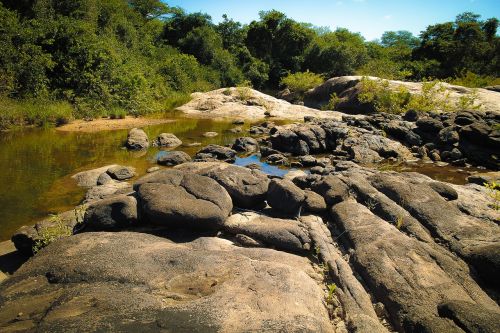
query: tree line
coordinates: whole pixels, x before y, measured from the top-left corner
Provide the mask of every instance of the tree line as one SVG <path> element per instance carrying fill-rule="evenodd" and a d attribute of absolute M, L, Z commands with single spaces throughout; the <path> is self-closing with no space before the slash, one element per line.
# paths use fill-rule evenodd
<path fill-rule="evenodd" d="M 335 76 L 356 74 L 377 76 L 389 79 L 421 80 L 429 78 L 462 80 L 465 84 L 478 86 L 490 83 L 500 76 L 500 39 L 497 35 L 498 18 L 483 19 L 474 13 L 464 13 L 457 16 L 455 21 L 428 26 L 418 37 L 407 31 L 389 31 L 384 33 L 379 41 L 366 41 L 361 35 L 342 28 L 334 30 L 296 21 L 275 10 L 261 12 L 259 19 L 244 25 L 224 15 L 221 23 L 215 24 L 209 15 L 202 13 L 190 13 L 157 0 L 0 0 L 0 98 L 61 100 L 70 102 L 78 116 L 91 117 L 106 114 L 117 107 L 132 115 L 161 111 L 185 101 L 188 93 L 245 84 L 261 89 L 278 89 L 284 77 L 291 73 L 312 72 L 327 78 Z"/>

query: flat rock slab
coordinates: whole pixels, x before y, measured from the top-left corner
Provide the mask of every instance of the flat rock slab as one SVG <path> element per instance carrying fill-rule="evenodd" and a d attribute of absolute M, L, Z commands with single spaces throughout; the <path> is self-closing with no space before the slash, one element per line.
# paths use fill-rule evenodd
<path fill-rule="evenodd" d="M 73 236 L 52 244 L 37 255 L 0 286 L 0 331 L 87 332 L 103 331 L 136 332 L 321 332 L 334 332 L 324 302 L 323 290 L 312 277 L 314 273 L 309 259 L 268 249 L 247 249 L 234 246 L 231 242 L 215 238 L 202 238 L 190 243 L 177 244 L 165 239 L 146 234 L 122 232 L 118 233 L 87 233 Z"/>
<path fill-rule="evenodd" d="M 231 215 L 224 224 L 224 230 L 234 234 L 243 234 L 263 243 L 277 248 L 282 250 L 294 252 L 302 252 L 311 248 L 311 241 L 306 228 L 304 228 L 297 220 L 279 219 L 266 216 L 251 212 L 245 212 Z"/>

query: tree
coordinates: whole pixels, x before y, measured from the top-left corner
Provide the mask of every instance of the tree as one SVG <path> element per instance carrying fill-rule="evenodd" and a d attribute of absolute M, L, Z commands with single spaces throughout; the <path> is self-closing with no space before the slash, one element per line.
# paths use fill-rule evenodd
<path fill-rule="evenodd" d="M 170 8 L 166 4 L 159 0 L 128 0 L 129 4 L 145 19 L 154 19 L 171 12 Z"/>

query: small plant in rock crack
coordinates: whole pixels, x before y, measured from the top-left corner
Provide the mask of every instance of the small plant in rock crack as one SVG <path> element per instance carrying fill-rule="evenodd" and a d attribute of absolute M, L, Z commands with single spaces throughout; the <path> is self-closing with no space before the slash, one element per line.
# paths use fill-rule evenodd
<path fill-rule="evenodd" d="M 365 201 L 365 205 L 370 211 L 374 211 L 378 203 L 372 198 L 370 198 Z"/>
<path fill-rule="evenodd" d="M 337 288 L 336 284 L 334 283 L 332 283 L 327 285 L 328 289 L 328 293 L 327 298 L 326 300 L 328 304 L 332 304 L 333 302 L 333 295 L 334 295 Z"/>
<path fill-rule="evenodd" d="M 404 216 L 400 215 L 395 219 L 394 224 L 399 231 L 403 225 L 403 217 Z"/>
<path fill-rule="evenodd" d="M 57 215 L 51 216 L 51 225 L 47 226 L 41 228 L 38 233 L 40 238 L 35 242 L 32 249 L 34 255 L 43 248 L 58 239 L 64 237 L 72 235 L 72 229 L 64 223 L 64 221 Z"/>
<path fill-rule="evenodd" d="M 488 191 L 488 195 L 492 200 L 492 204 L 488 205 L 492 208 L 496 210 L 500 210 L 500 183 L 494 181 L 492 182 L 488 182 L 484 183 L 484 185 Z"/>

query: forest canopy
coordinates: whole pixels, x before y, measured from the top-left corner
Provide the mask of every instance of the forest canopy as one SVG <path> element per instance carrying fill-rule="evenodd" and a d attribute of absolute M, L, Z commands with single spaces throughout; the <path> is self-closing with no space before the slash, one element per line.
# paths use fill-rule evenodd
<path fill-rule="evenodd" d="M 431 78 L 457 82 L 471 86 L 482 86 L 494 82 L 500 75 L 500 39 L 497 32 L 499 22 L 497 18 L 482 19 L 479 15 L 467 12 L 457 15 L 456 20 L 428 26 L 418 37 L 407 31 L 386 31 L 379 40 L 367 41 L 359 34 L 341 28 L 334 30 L 296 21 L 275 10 L 261 12 L 258 20 L 246 25 L 235 21 L 225 15 L 217 25 L 208 14 L 190 13 L 157 0 L 0 0 L 0 98 L 4 99 L 62 101 L 70 103 L 79 117 L 93 117 L 107 114 L 117 107 L 133 115 L 163 111 L 187 100 L 189 93 L 222 87 L 251 84 L 256 89 L 277 90 L 286 75 L 303 72 L 319 74 L 324 78 L 351 74 L 370 75 L 391 79 L 420 80 Z"/>

